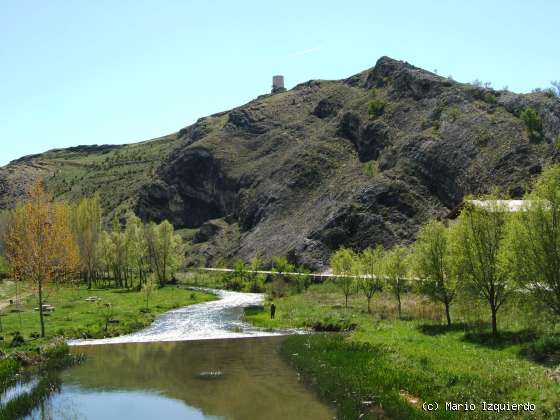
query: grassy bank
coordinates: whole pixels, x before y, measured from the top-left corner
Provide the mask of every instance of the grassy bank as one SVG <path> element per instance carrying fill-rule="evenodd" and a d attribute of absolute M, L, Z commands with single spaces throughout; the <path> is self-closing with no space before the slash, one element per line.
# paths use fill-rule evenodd
<path fill-rule="evenodd" d="M 305 327 L 318 331 L 343 331 L 336 334 L 319 333 L 314 335 L 288 337 L 281 351 L 327 401 L 336 401 L 340 418 L 374 418 L 385 415 L 396 418 L 558 418 L 560 414 L 560 385 L 553 379 L 555 366 L 560 363 L 560 339 L 552 333 L 530 328 L 531 318 L 521 316 L 523 309 L 514 304 L 504 309 L 502 334 L 496 340 L 487 334 L 488 326 L 479 320 L 485 315 L 475 306 L 454 308 L 453 316 L 464 321 L 449 329 L 441 325 L 443 314 L 439 307 L 410 294 L 403 303 L 407 320 L 395 320 L 395 308 L 390 296 L 382 294 L 375 298 L 372 314 L 365 312 L 365 299 L 358 295 L 350 299 L 348 310 L 343 307 L 344 297 L 329 284 L 310 287 L 306 293 L 275 300 L 277 312 L 275 321 L 270 319 L 268 303 L 263 311 L 252 309 L 246 313 L 246 319 L 256 325 L 273 328 L 286 327 Z M 483 401 L 493 403 L 534 403 L 537 411 L 521 413 L 481 411 Z M 445 402 L 476 404 L 476 411 L 445 411 Z M 439 410 L 429 413 L 421 408 L 424 403 L 439 403 Z"/>
<path fill-rule="evenodd" d="M 102 338 L 130 333 L 148 326 L 157 315 L 179 307 L 214 300 L 214 295 L 188 290 L 174 286 L 166 286 L 150 294 L 148 310 L 144 293 L 120 289 L 98 289 L 88 290 L 84 287 L 50 287 L 46 294 L 45 302 L 54 307 L 54 311 L 46 315 L 46 337 L 40 338 L 38 334 L 40 330 L 36 299 L 31 290 L 22 290 L 23 301 L 19 306 L 9 305 L 2 312 L 2 327 L 0 345 L 0 394 L 16 381 L 30 375 L 39 375 L 40 379 L 32 391 L 21 396 L 0 407 L 0 418 L 15 418 L 25 415 L 53 389 L 57 387 L 52 371 L 64 366 L 70 361 L 68 347 L 63 340 L 69 338 Z M 23 339 L 18 346 L 12 345 L 16 336 Z M 5 294 L 1 297 L 5 301 L 9 295 Z M 91 296 L 97 299 L 88 301 Z"/>
<path fill-rule="evenodd" d="M 163 287 L 150 295 L 148 311 L 146 308 L 146 301 L 143 293 L 121 289 L 96 289 L 88 290 L 82 286 L 78 288 L 64 287 L 49 289 L 45 301 L 54 307 L 54 311 L 46 316 L 46 339 L 38 338 L 39 329 L 39 316 L 36 310 L 37 304 L 35 297 L 30 294 L 20 307 L 21 313 L 14 304 L 5 310 L 2 320 L 4 340 L 0 342 L 0 350 L 8 350 L 11 339 L 17 331 L 27 340 L 25 346 L 34 346 L 57 336 L 77 338 L 101 338 L 129 333 L 143 328 L 151 323 L 157 315 L 175 308 L 216 299 L 213 295 L 171 286 Z M 96 297 L 97 301 L 86 301 L 91 297 Z"/>

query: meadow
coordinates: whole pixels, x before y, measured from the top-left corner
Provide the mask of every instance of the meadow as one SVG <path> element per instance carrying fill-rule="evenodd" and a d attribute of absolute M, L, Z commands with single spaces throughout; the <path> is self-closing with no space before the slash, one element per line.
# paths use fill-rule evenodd
<path fill-rule="evenodd" d="M 365 297 L 356 293 L 350 297 L 348 310 L 344 308 L 344 298 L 335 284 L 311 285 L 305 293 L 273 299 L 277 309 L 275 320 L 269 318 L 270 299 L 262 310 L 252 308 L 246 311 L 245 320 L 266 328 L 308 328 L 314 334 L 287 337 L 282 349 L 284 356 L 322 396 L 327 401 L 335 401 L 341 418 L 461 418 L 558 418 L 560 414 L 560 376 L 555 368 L 560 362 L 560 336 L 557 329 L 528 310 L 521 299 L 513 300 L 504 310 L 499 337 L 492 336 L 484 307 L 473 303 L 452 307 L 452 314 L 457 321 L 450 327 L 445 326 L 443 309 L 414 293 L 406 293 L 403 303 L 403 319 L 397 319 L 394 297 L 382 292 L 372 300 L 372 314 L 367 314 Z M 533 403 L 536 411 L 506 412 L 482 411 L 482 403 Z M 476 409 L 472 411 L 448 411 L 444 409 L 446 403 L 475 403 Z M 430 412 L 424 410 L 422 404 L 437 403 L 440 409 Z"/>

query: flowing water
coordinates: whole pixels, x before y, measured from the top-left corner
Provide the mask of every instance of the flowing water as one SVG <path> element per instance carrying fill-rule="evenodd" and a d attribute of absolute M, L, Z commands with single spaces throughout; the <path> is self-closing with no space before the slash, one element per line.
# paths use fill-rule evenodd
<path fill-rule="evenodd" d="M 251 327 L 240 320 L 243 306 L 262 303 L 262 295 L 219 291 L 220 300 L 191 306 L 170 312 L 160 317 L 146 330 L 126 336 L 101 340 L 82 340 L 73 342 L 72 352 L 86 354 L 86 362 L 62 372 L 60 391 L 35 410 L 29 418 L 38 419 L 159 419 L 286 419 L 333 419 L 334 411 L 319 400 L 301 381 L 296 371 L 289 367 L 279 355 L 279 349 L 285 333 L 265 331 Z"/>
<path fill-rule="evenodd" d="M 220 290 L 206 289 L 200 289 L 218 294 L 219 300 L 189 306 L 171 311 L 157 318 L 151 326 L 144 330 L 128 335 L 104 339 L 70 341 L 69 345 L 91 345 L 125 343 L 196 340 L 286 335 L 287 331 L 281 332 L 267 331 L 253 327 L 241 321 L 244 307 L 261 304 L 263 300 L 263 295 L 256 293 L 243 293 Z"/>

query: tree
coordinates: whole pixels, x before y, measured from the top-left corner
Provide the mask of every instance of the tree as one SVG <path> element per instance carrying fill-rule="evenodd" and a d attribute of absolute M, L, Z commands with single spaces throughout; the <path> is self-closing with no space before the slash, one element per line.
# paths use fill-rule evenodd
<path fill-rule="evenodd" d="M 359 280 L 359 285 L 367 300 L 367 307 L 368 313 L 371 313 L 371 301 L 375 293 L 382 291 L 382 278 L 383 274 L 382 269 L 384 250 L 382 246 L 378 245 L 375 249 L 368 248 L 360 255 L 358 260 L 359 264 L 359 272 L 361 276 Z"/>
<path fill-rule="evenodd" d="M 525 208 L 513 217 L 508 232 L 508 250 L 507 259 L 520 285 L 533 294 L 535 298 L 554 314 L 560 318 L 560 166 L 546 169 L 537 181 L 531 194 L 527 196 Z"/>
<path fill-rule="evenodd" d="M 524 124 L 527 130 L 530 139 L 534 141 L 539 141 L 542 137 L 542 121 L 540 116 L 538 112 L 532 107 L 528 106 L 521 112 L 520 117 Z"/>
<path fill-rule="evenodd" d="M 431 221 L 420 228 L 414 248 L 413 258 L 415 271 L 420 278 L 420 291 L 434 301 L 442 303 L 445 308 L 446 317 L 448 326 L 451 326 L 450 306 L 456 294 L 456 289 L 457 283 L 453 268 L 450 243 L 449 242 L 449 233 L 443 223 L 436 221 Z"/>
<path fill-rule="evenodd" d="M 6 243 L 8 260 L 13 277 L 17 280 L 31 281 L 36 287 L 38 300 L 41 329 L 41 337 L 45 337 L 45 330 L 43 308 L 43 293 L 45 285 L 63 274 L 76 272 L 79 267 L 79 261 L 78 248 L 72 232 L 68 216 L 69 212 L 67 205 L 60 203 L 54 203 L 51 195 L 45 192 L 43 182 L 38 182 L 32 188 L 25 203 L 15 209 L 12 222 L 10 226 Z"/>
<path fill-rule="evenodd" d="M 275 274 L 272 279 L 271 286 L 270 284 L 271 293 L 275 296 L 283 296 L 285 293 L 288 284 L 291 280 L 292 274 L 295 270 L 295 267 L 284 257 L 273 257 L 273 263 L 272 270 Z"/>
<path fill-rule="evenodd" d="M 356 254 L 350 249 L 343 247 L 334 253 L 330 260 L 330 265 L 332 270 L 335 275 L 335 281 L 345 296 L 345 308 L 348 308 L 348 297 L 354 292 L 355 275 L 356 263 L 355 265 Z"/>
<path fill-rule="evenodd" d="M 287 281 L 290 274 L 294 272 L 295 268 L 285 257 L 273 257 L 273 264 L 272 271 L 278 274 L 283 280 Z"/>
<path fill-rule="evenodd" d="M 502 203 L 490 196 L 484 207 L 470 204 L 465 207 L 457 220 L 453 237 L 453 255 L 467 290 L 486 301 L 490 308 L 492 320 L 492 334 L 497 336 L 497 314 L 500 308 L 507 299 L 511 291 L 508 287 L 508 273 L 502 259 L 507 215 L 507 210 Z"/>
<path fill-rule="evenodd" d="M 184 258 L 183 244 L 180 236 L 174 233 L 174 228 L 168 221 L 164 221 L 160 224 L 150 223 L 146 229 L 146 239 L 151 266 L 152 271 L 156 274 L 159 284 L 162 285 L 173 277 L 176 271 L 182 263 Z"/>
<path fill-rule="evenodd" d="M 102 266 L 105 273 L 106 278 L 110 277 L 113 269 L 115 265 L 115 244 L 114 244 L 110 233 L 103 231 L 100 238 L 98 245 L 98 254 L 100 261 L 101 266 Z"/>
<path fill-rule="evenodd" d="M 113 246 L 114 256 L 112 260 L 113 264 L 113 274 L 118 287 L 128 287 L 128 282 L 127 280 L 128 272 L 129 254 L 128 256 L 129 246 L 128 239 L 123 230 L 119 221 L 116 216 L 113 220 L 112 229 L 110 236 Z"/>
<path fill-rule="evenodd" d="M 98 263 L 99 260 L 98 255 L 99 248 L 98 243 L 101 236 L 102 228 L 102 212 L 100 202 L 100 198 L 97 193 L 94 197 L 82 199 L 74 209 L 72 223 L 74 232 L 80 253 L 80 263 L 82 275 L 85 279 L 90 290 L 92 286 L 92 279 L 97 275 Z"/>
<path fill-rule="evenodd" d="M 263 275 L 257 271 L 262 270 L 262 258 L 258 255 L 251 260 L 250 265 L 250 270 L 248 274 L 250 283 L 250 292 L 258 292 L 262 291 Z"/>
<path fill-rule="evenodd" d="M 134 268 L 138 277 L 138 288 L 139 290 L 146 281 L 149 268 L 149 258 L 148 247 L 144 225 L 140 219 L 132 213 L 127 220 L 126 232 L 125 233 L 127 237 L 126 243 L 128 244 L 128 256 L 130 260 L 129 265 Z"/>
<path fill-rule="evenodd" d="M 396 246 L 385 253 L 385 257 L 383 262 L 384 272 L 389 287 L 397 301 L 397 310 L 399 319 L 402 319 L 402 295 L 405 291 L 406 284 L 405 279 L 407 272 L 407 249 L 401 246 Z"/>
<path fill-rule="evenodd" d="M 142 291 L 144 295 L 146 303 L 146 309 L 148 312 L 149 308 L 149 300 L 151 295 L 156 291 L 157 291 L 157 281 L 154 275 L 153 274 L 149 276 L 148 277 L 145 282 L 142 286 Z"/>

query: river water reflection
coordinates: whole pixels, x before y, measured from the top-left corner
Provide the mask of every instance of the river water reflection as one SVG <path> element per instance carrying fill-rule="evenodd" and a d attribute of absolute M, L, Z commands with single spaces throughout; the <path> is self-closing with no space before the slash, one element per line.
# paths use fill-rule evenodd
<path fill-rule="evenodd" d="M 73 351 L 87 354 L 87 362 L 63 372 L 61 392 L 54 394 L 48 402 L 34 411 L 31 418 L 78 419 L 211 419 L 215 418 L 236 419 L 332 419 L 335 412 L 318 400 L 298 379 L 298 375 L 279 355 L 279 347 L 284 337 L 260 337 L 175 342 L 132 343 L 73 347 Z"/>

